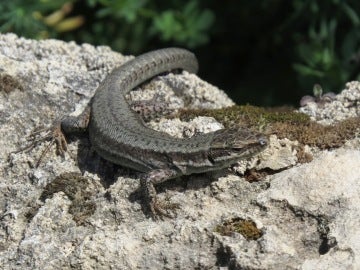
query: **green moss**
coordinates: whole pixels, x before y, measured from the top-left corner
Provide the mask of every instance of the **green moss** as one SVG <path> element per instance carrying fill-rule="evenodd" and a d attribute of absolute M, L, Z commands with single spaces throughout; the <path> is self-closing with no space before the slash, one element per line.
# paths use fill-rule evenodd
<path fill-rule="evenodd" d="M 342 146 L 346 141 L 355 137 L 357 132 L 360 128 L 360 117 L 356 117 L 354 118 L 350 118 L 329 126 L 325 126 L 314 122 L 310 122 L 305 125 L 296 125 L 289 123 L 275 123 L 271 126 L 272 134 L 276 134 L 280 138 L 287 138 L 291 140 L 298 140 L 301 144 L 305 145 L 316 146 L 322 149 L 336 148 Z"/>
<path fill-rule="evenodd" d="M 303 123 L 308 123 L 310 120 L 308 116 L 304 114 L 296 112 L 289 108 L 268 109 L 249 105 L 240 106 L 236 105 L 234 106 L 221 109 L 209 110 L 188 110 L 179 112 L 178 116 L 184 120 L 188 120 L 197 116 L 207 116 L 215 118 L 216 120 L 220 122 L 226 127 L 228 127 L 236 125 L 240 125 L 246 127 L 253 127 L 262 128 L 267 125 L 271 123 L 278 122 L 287 122 L 296 124 Z"/>
<path fill-rule="evenodd" d="M 96 210 L 96 205 L 92 198 L 95 192 L 89 188 L 89 183 L 90 179 L 84 177 L 78 173 L 71 172 L 69 173 L 64 173 L 58 176 L 50 183 L 45 187 L 40 197 L 40 199 L 44 201 L 46 198 L 50 197 L 54 194 L 61 191 L 65 193 L 72 202 L 69 208 L 69 213 L 73 215 L 73 220 L 79 225 L 83 224 L 89 216 L 90 217 Z"/>
<path fill-rule="evenodd" d="M 313 121 L 311 121 L 309 116 L 298 112 L 294 112 L 292 108 L 274 108 L 268 109 L 248 105 L 242 106 L 236 105 L 228 108 L 213 110 L 196 110 L 182 111 L 177 115 L 184 120 L 188 120 L 197 116 L 207 116 L 212 117 L 223 124 L 225 127 L 240 126 L 257 131 L 263 132 L 268 135 L 275 134 L 280 138 L 287 138 L 291 140 L 297 140 L 300 144 L 305 145 L 316 146 L 322 149 L 340 147 L 347 140 L 355 137 L 357 131 L 360 127 L 360 118 L 358 117 L 345 120 L 329 126 L 324 126 Z"/>
<path fill-rule="evenodd" d="M 217 226 L 214 231 L 224 236 L 230 236 L 234 233 L 239 233 L 245 237 L 248 241 L 251 240 L 255 240 L 259 239 L 263 234 L 262 231 L 257 228 L 255 223 L 252 221 L 239 218 L 233 218 L 233 219 L 226 221 L 222 224 Z"/>

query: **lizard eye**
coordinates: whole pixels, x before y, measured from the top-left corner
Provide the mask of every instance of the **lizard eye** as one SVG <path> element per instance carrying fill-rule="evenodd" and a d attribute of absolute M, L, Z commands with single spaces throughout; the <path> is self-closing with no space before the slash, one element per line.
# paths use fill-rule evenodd
<path fill-rule="evenodd" d="M 265 146 L 269 143 L 268 142 L 266 138 L 261 138 L 260 137 L 259 142 L 261 146 Z"/>

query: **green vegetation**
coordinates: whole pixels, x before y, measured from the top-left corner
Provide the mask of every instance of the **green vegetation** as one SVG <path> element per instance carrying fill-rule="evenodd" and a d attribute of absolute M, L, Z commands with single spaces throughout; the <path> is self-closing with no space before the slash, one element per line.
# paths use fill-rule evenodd
<path fill-rule="evenodd" d="M 360 54 L 358 50 L 360 42 L 360 2 L 355 0 L 281 0 L 247 1 L 243 0 L 222 2 L 213 0 L 171 0 L 167 1 L 147 0 L 13 0 L 0 2 L 0 32 L 13 32 L 28 38 L 55 38 L 99 45 L 109 45 L 112 49 L 128 54 L 136 54 L 156 48 L 175 45 L 190 48 L 200 57 L 201 69 L 201 77 L 227 90 L 232 98 L 241 103 L 248 102 L 255 104 L 269 105 L 289 103 L 296 104 L 303 95 L 311 93 L 314 84 L 321 84 L 325 93 L 329 91 L 339 92 L 347 81 L 359 79 L 360 65 Z"/>
<path fill-rule="evenodd" d="M 293 33 L 293 38 L 296 43 L 295 51 L 296 59 L 293 64 L 295 70 L 300 84 L 309 88 L 312 84 L 319 83 L 327 89 L 333 89 L 347 81 L 355 79 L 358 74 L 357 68 L 359 68 L 358 49 L 360 39 L 360 19 L 359 14 L 360 3 L 356 1 L 344 1 L 340 0 L 322 1 L 299 1 L 293 1 L 295 11 L 289 19 L 285 23 L 289 25 L 295 25 L 295 21 L 299 20 L 303 26 L 306 26 L 306 31 Z"/>
<path fill-rule="evenodd" d="M 10 31 L 29 38 L 62 38 L 66 40 L 76 40 L 93 44 L 107 44 L 119 51 L 131 50 L 132 53 L 136 53 L 146 47 L 151 40 L 157 38 L 161 41 L 173 41 L 185 47 L 193 48 L 208 43 L 209 29 L 215 20 L 213 12 L 198 5 L 198 1 L 194 0 L 185 2 L 179 1 L 172 1 L 158 6 L 155 1 L 143 0 L 89 0 L 85 1 L 73 0 L 58 0 L 54 1 L 44 0 L 15 0 L 13 1 L 5 1 L 0 4 L 0 32 L 6 32 Z"/>

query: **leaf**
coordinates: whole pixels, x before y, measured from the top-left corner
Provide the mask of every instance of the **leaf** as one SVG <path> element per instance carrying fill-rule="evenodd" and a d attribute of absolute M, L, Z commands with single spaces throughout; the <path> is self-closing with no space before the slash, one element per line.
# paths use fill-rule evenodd
<path fill-rule="evenodd" d="M 167 10 L 169 11 L 165 11 L 160 15 L 156 17 L 153 24 L 156 30 L 161 33 L 162 38 L 165 40 L 170 40 L 175 38 L 177 33 L 181 32 L 182 27 L 181 27 L 180 23 L 176 20 L 174 12 Z"/>
<path fill-rule="evenodd" d="M 296 63 L 294 65 L 293 63 L 293 68 L 304 76 L 313 76 L 321 78 L 325 76 L 324 72 L 317 70 L 311 68 L 302 64 Z"/>
<path fill-rule="evenodd" d="M 342 7 L 344 12 L 352 22 L 354 26 L 359 26 L 360 22 L 360 19 L 356 11 L 349 6 L 348 4 L 344 3 L 343 2 Z"/>

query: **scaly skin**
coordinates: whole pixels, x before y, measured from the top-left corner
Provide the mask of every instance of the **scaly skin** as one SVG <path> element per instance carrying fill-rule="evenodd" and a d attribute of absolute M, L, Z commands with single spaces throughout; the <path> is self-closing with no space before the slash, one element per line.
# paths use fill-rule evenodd
<path fill-rule="evenodd" d="M 141 182 L 153 213 L 167 214 L 157 201 L 154 185 L 174 177 L 216 170 L 226 167 L 258 153 L 266 147 L 267 139 L 261 134 L 244 129 L 236 129 L 220 130 L 215 132 L 199 135 L 186 139 L 175 138 L 165 133 L 153 130 L 145 126 L 143 121 L 135 112 L 131 110 L 124 96 L 134 88 L 145 81 L 159 74 L 176 69 L 182 69 L 194 73 L 198 70 L 198 64 L 196 58 L 192 53 L 186 50 L 177 48 L 168 48 L 150 52 L 139 56 L 112 71 L 101 84 L 97 90 L 91 102 L 91 110 L 87 109 L 83 116 L 90 116 L 90 123 L 86 120 L 79 121 L 72 118 L 62 122 L 62 130 L 66 133 L 75 129 L 88 127 L 90 140 L 97 153 L 105 159 L 117 164 L 128 167 L 144 173 Z"/>

